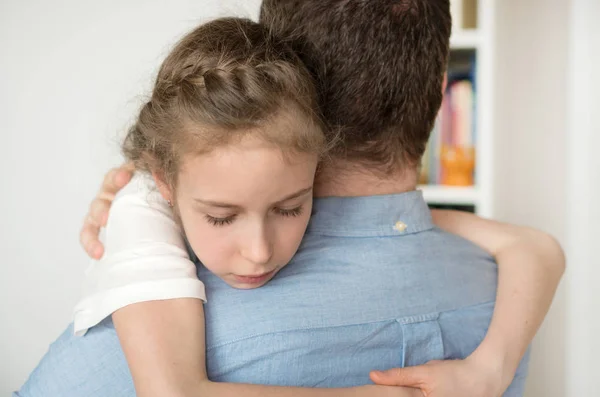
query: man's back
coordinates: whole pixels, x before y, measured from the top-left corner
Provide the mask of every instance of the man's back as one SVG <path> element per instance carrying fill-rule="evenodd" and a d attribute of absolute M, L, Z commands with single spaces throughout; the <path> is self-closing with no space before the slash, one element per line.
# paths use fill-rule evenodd
<path fill-rule="evenodd" d="M 474 350 L 485 336 L 493 311 L 497 279 L 497 267 L 493 259 L 479 248 L 456 236 L 445 233 L 433 226 L 427 206 L 419 191 L 398 195 L 351 198 L 316 199 L 313 217 L 302 245 L 294 260 L 267 285 L 256 290 L 234 290 L 203 268 L 199 267 L 199 276 L 205 282 L 209 301 L 205 307 L 207 326 L 207 362 L 211 380 L 285 385 L 332 387 L 367 384 L 369 370 L 421 364 L 434 359 L 464 358 Z M 507 395 L 521 395 L 527 366 L 523 364 Z"/>

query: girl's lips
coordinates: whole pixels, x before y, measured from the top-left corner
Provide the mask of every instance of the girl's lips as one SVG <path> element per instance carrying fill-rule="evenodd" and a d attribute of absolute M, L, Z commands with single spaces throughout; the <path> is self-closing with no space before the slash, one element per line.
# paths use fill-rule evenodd
<path fill-rule="evenodd" d="M 266 281 L 274 272 L 274 270 L 271 271 L 257 276 L 250 276 L 234 275 L 234 277 L 238 282 L 246 284 L 260 284 Z"/>

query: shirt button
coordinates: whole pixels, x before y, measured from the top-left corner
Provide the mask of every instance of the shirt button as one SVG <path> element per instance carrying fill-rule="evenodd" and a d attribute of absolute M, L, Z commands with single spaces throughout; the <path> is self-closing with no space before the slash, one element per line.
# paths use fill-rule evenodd
<path fill-rule="evenodd" d="M 406 224 L 400 221 L 399 221 L 395 223 L 394 228 L 396 230 L 400 232 L 404 232 L 406 230 L 407 226 Z"/>

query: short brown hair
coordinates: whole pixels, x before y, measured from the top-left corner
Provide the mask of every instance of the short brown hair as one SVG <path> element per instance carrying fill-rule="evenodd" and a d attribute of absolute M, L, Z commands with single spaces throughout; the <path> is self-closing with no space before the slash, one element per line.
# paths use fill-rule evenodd
<path fill-rule="evenodd" d="M 318 110 L 317 95 L 312 78 L 303 63 L 289 46 L 275 37 L 263 26 L 247 19 L 223 18 L 203 24 L 181 39 L 165 60 L 159 70 L 150 100 L 142 108 L 136 123 L 129 131 L 122 146 L 126 158 L 134 162 L 137 169 L 160 173 L 170 185 L 175 185 L 181 157 L 189 152 L 200 153 L 209 151 L 217 146 L 231 143 L 250 133 L 256 134 L 285 150 L 320 153 L 325 150 L 325 138 Z M 281 112 L 286 112 L 288 124 L 282 129 L 262 128 L 272 122 L 281 122 Z"/>
<path fill-rule="evenodd" d="M 332 156 L 365 163 L 388 172 L 406 165 L 416 166 L 422 155 L 442 100 L 443 75 L 447 65 L 451 24 L 448 0 L 263 0 L 260 20 L 278 34 L 289 39 L 318 81 L 320 89 L 320 108 L 331 133 L 339 133 L 339 141 L 332 151 Z"/>

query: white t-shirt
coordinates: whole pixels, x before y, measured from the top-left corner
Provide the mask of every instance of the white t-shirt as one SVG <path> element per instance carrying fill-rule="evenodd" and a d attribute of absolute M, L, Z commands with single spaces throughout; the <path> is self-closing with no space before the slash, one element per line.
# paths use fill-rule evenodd
<path fill-rule="evenodd" d="M 100 261 L 92 261 L 86 272 L 84 284 L 83 297 L 74 309 L 74 331 L 76 335 L 81 335 L 117 310 L 131 304 L 145 301 L 184 298 L 195 298 L 206 301 L 204 284 L 198 279 L 195 264 L 189 259 L 181 228 L 175 220 L 172 210 L 159 193 L 152 179 L 146 175 L 136 174 L 132 180 L 118 195 L 111 207 L 103 241 L 105 252 Z"/>

